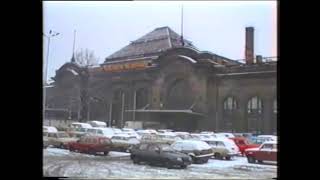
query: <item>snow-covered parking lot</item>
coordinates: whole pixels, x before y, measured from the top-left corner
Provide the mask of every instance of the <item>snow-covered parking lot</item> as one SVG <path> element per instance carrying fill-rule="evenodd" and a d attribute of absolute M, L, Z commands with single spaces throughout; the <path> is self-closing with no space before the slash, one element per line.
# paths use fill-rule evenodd
<path fill-rule="evenodd" d="M 246 157 L 235 157 L 232 161 L 210 159 L 208 163 L 204 164 L 193 164 L 184 169 L 169 169 L 162 167 L 157 167 L 146 165 L 140 165 L 134 164 L 130 159 L 130 153 L 110 152 L 108 156 L 96 156 L 70 152 L 67 150 L 52 148 L 48 148 L 43 150 L 43 170 L 44 176 L 75 177 L 80 178 L 78 177 L 101 179 L 106 179 L 110 178 L 117 179 L 133 178 L 140 179 L 161 179 L 165 178 L 180 179 L 258 179 L 269 179 L 277 177 L 277 166 L 274 164 L 248 164 Z"/>

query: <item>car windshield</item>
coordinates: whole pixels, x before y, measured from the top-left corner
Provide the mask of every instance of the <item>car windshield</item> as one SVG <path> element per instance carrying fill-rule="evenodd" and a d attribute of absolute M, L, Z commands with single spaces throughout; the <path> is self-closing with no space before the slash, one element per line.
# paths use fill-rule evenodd
<path fill-rule="evenodd" d="M 161 147 L 162 151 L 170 152 L 175 151 L 170 145 L 166 144 L 163 144 L 159 147 Z"/>

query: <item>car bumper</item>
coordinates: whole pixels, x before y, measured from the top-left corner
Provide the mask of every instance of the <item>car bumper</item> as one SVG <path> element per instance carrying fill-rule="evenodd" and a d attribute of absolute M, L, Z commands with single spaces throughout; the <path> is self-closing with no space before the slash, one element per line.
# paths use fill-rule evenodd
<path fill-rule="evenodd" d="M 227 156 L 231 157 L 236 156 L 238 156 L 242 154 L 239 152 L 236 153 L 227 153 Z"/>
<path fill-rule="evenodd" d="M 197 155 L 194 157 L 199 159 L 202 158 L 209 158 L 213 156 L 215 154 L 211 153 L 210 154 L 198 155 Z"/>

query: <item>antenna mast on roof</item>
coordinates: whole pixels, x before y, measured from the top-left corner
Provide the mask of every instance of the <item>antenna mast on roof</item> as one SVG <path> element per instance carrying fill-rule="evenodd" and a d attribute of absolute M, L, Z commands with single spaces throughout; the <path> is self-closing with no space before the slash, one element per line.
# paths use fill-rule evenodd
<path fill-rule="evenodd" d="M 75 62 L 74 52 L 75 46 L 76 32 L 76 30 L 74 30 L 74 37 L 73 48 L 73 52 L 71 60 L 71 62 Z"/>
<path fill-rule="evenodd" d="M 184 45 L 183 32 L 183 6 L 182 4 L 181 11 L 181 43 L 183 47 Z"/>

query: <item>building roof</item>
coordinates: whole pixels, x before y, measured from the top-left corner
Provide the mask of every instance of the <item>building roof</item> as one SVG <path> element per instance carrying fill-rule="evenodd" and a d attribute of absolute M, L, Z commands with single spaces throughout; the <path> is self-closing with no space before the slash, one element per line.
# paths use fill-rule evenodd
<path fill-rule="evenodd" d="M 128 45 L 117 51 L 106 58 L 105 62 L 110 61 L 124 60 L 127 59 L 141 57 L 145 57 L 157 55 L 160 55 L 162 52 L 172 48 L 181 47 L 183 46 L 181 40 L 181 36 L 179 35 L 170 28 L 168 27 L 159 27 L 150 32 L 138 39 L 134 41 L 133 41 Z M 184 39 L 184 47 L 191 47 L 197 49 L 192 45 L 191 41 L 189 41 Z"/>

